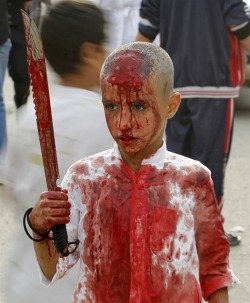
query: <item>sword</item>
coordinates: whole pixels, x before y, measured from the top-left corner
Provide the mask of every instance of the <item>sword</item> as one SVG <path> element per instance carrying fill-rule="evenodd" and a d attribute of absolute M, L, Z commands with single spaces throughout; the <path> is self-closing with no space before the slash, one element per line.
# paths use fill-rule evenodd
<path fill-rule="evenodd" d="M 36 24 L 25 11 L 21 10 L 21 11 L 25 32 L 28 67 L 31 83 L 35 108 L 37 126 L 41 150 L 45 175 L 48 191 L 57 191 L 62 190 L 57 185 L 57 181 L 59 178 L 59 173 L 54 134 L 53 123 L 51 109 L 45 59 L 42 42 Z M 52 228 L 55 246 L 61 258 L 73 252 L 76 248 L 70 252 L 68 248 L 70 244 L 75 244 L 77 248 L 78 241 L 69 243 L 65 224 L 57 225 Z"/>

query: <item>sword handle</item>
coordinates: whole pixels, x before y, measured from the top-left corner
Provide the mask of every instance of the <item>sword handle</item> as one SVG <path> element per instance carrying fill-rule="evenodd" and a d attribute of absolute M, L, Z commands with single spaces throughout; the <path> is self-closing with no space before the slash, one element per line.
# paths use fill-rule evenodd
<path fill-rule="evenodd" d="M 58 253 L 59 253 L 60 257 L 65 257 L 69 255 L 68 244 L 68 237 L 66 228 L 66 224 L 59 224 L 61 225 L 56 225 L 52 228 L 53 234 L 54 244 Z M 61 188 L 56 185 L 56 179 L 55 175 L 54 178 L 46 178 L 46 182 L 48 180 L 50 180 L 50 182 L 47 182 L 47 185 L 48 189 L 57 191 L 61 191 Z"/>
<path fill-rule="evenodd" d="M 57 225 L 52 228 L 54 241 L 54 244 L 58 253 L 60 254 L 60 257 L 64 257 L 69 255 L 68 244 L 68 238 L 65 224 L 61 224 L 63 225 Z"/>
<path fill-rule="evenodd" d="M 80 241 L 77 238 L 76 240 L 72 242 L 68 242 L 68 237 L 66 228 L 66 224 L 60 224 L 62 225 L 57 225 L 53 226 L 52 230 L 53 232 L 53 236 L 54 244 L 58 253 L 59 253 L 60 257 L 66 257 L 77 249 L 78 246 Z M 61 188 L 56 186 L 56 180 L 54 179 L 50 182 L 52 183 L 47 183 L 49 191 L 50 190 L 61 191 Z M 69 249 L 70 246 L 70 251 Z"/>

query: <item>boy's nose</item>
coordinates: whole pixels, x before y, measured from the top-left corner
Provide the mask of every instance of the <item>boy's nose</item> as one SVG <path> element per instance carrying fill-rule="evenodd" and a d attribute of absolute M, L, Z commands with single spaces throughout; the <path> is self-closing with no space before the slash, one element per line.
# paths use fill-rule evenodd
<path fill-rule="evenodd" d="M 130 109 L 126 108 L 124 108 L 121 112 L 120 114 L 119 127 L 121 130 L 126 130 L 131 128 L 132 126 L 132 114 Z"/>

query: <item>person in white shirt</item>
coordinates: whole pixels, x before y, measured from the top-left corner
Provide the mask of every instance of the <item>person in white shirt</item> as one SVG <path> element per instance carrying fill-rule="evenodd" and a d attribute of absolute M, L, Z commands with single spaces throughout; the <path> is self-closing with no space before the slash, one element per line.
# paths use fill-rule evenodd
<path fill-rule="evenodd" d="M 106 37 L 107 35 L 106 47 L 109 52 L 113 51 L 116 48 L 124 44 L 135 41 L 136 35 L 138 31 L 139 15 L 141 0 L 92 0 L 100 6 L 104 13 L 105 18 L 106 22 Z M 159 45 L 159 37 L 155 38 L 155 43 Z"/>
<path fill-rule="evenodd" d="M 89 2 L 67 1 L 55 4 L 44 18 L 41 30 L 41 34 L 46 58 L 52 69 L 58 77 L 57 84 L 49 84 L 52 114 L 60 177 L 64 175 L 68 167 L 77 160 L 103 150 L 113 147 L 113 140 L 106 125 L 101 96 L 98 92 L 99 88 L 99 77 L 102 64 L 106 56 L 106 51 L 104 47 L 105 38 L 104 27 L 105 22 L 102 11 L 94 4 Z M 19 110 L 17 124 L 8 146 L 5 170 L 5 176 L 2 182 L 8 186 L 11 196 L 15 201 L 15 211 L 20 224 L 24 209 L 32 205 L 40 192 L 46 190 L 46 184 L 37 130 L 34 104 L 30 102 Z M 33 250 L 21 226 L 9 249 L 9 253 L 5 262 L 3 287 L 5 292 L 6 302 L 30 302 L 34 299 L 36 303 L 50 302 L 57 303 L 69 303 L 77 277 L 77 270 L 60 283 L 47 291 L 41 286 L 38 276 L 38 271 Z"/>

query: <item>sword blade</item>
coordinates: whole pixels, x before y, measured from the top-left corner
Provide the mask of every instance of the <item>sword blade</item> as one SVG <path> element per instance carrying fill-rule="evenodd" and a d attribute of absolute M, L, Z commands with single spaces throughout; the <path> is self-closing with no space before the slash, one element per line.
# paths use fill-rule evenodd
<path fill-rule="evenodd" d="M 40 144 L 46 181 L 48 190 L 60 190 L 56 183 L 59 178 L 59 173 L 54 134 L 53 124 L 50 101 L 45 59 L 42 42 L 36 25 L 29 15 L 22 10 L 21 11 L 25 32 L 28 66 L 33 95 L 33 99 L 35 106 L 36 119 Z M 68 238 L 65 224 L 53 226 L 54 243 L 57 250 L 61 257 L 67 256 L 69 254 L 68 245 Z M 75 242 L 77 246 L 79 242 Z"/>
<path fill-rule="evenodd" d="M 35 106 L 36 119 L 42 156 L 47 186 L 48 190 L 59 190 L 56 183 L 59 178 L 59 173 L 54 134 L 53 124 L 50 101 L 45 59 L 42 42 L 36 25 L 26 12 L 21 11 L 25 30 L 28 67 L 30 76 L 33 95 L 33 99 Z"/>

